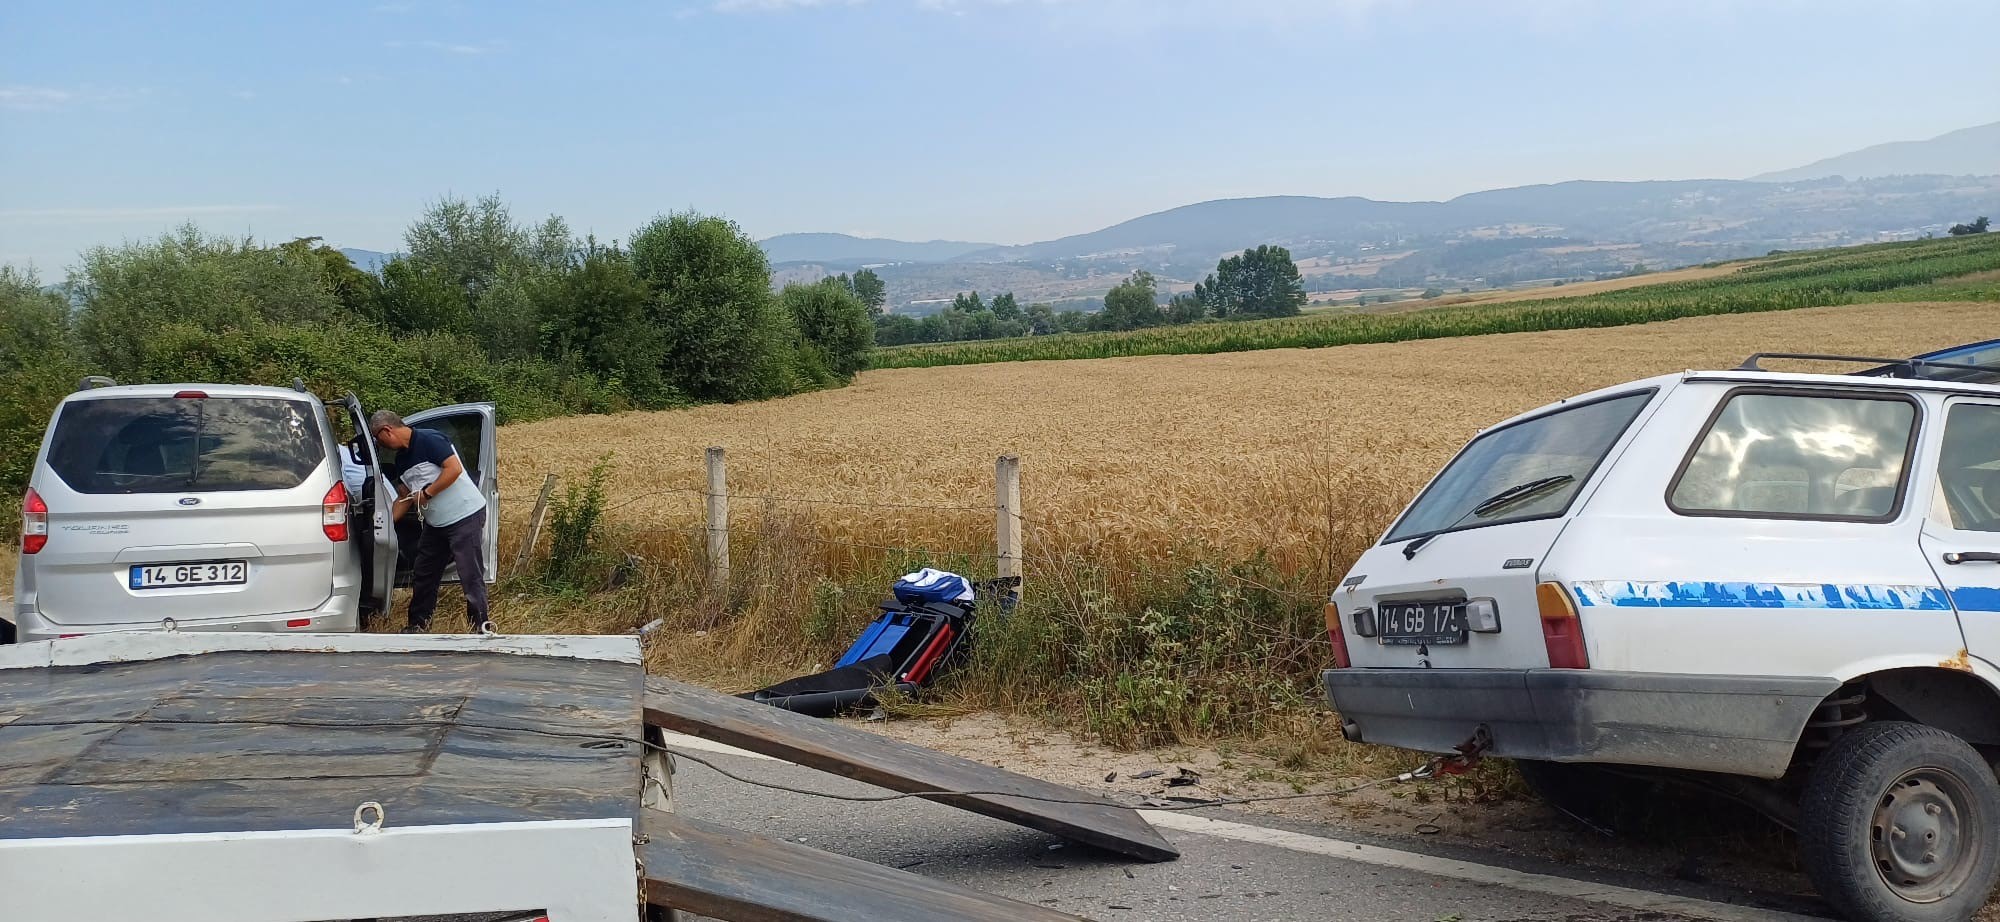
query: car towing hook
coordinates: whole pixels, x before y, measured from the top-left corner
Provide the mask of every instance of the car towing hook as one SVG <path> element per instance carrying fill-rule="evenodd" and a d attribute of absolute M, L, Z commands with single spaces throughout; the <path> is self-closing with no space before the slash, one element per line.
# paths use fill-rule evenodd
<path fill-rule="evenodd" d="M 1441 756 L 1434 761 L 1435 768 L 1432 774 L 1460 775 L 1465 773 L 1475 766 L 1492 746 L 1492 739 L 1489 727 L 1482 723 L 1466 741 L 1454 747 L 1456 755 Z"/>

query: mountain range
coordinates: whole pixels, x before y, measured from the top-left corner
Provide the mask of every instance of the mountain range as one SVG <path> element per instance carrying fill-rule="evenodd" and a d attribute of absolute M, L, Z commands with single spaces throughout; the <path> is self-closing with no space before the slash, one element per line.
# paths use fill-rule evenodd
<path fill-rule="evenodd" d="M 1757 175 L 1752 180 L 1770 182 L 1785 182 L 1839 176 L 1849 179 L 1918 174 L 1962 175 L 2000 175 L 2000 121 L 1989 124 L 1962 129 L 1922 141 L 1903 141 L 1881 144 L 1828 158 L 1800 167 Z"/>
<path fill-rule="evenodd" d="M 1440 202 L 1277 196 L 1209 201 L 1172 208 L 1085 233 L 1030 244 L 988 247 L 966 242 L 910 243 L 837 234 L 788 234 L 762 241 L 781 282 L 804 281 L 873 264 L 887 284 L 891 310 L 925 311 L 960 291 L 1014 291 L 1024 299 L 1088 302 L 1135 268 L 1149 270 L 1171 291 L 1182 290 L 1213 267 L 1218 257 L 1267 242 L 1287 246 L 1316 290 L 1495 285 L 1663 268 L 1792 249 L 1942 234 L 1951 224 L 2000 211 L 2000 122 L 1921 141 L 1879 145 L 1747 180 L 1716 179 L 1624 182 L 1578 181 L 1483 191 Z"/>

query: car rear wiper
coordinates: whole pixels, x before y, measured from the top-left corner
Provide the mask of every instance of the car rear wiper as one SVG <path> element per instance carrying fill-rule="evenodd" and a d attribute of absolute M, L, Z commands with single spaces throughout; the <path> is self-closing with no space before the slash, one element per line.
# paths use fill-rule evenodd
<path fill-rule="evenodd" d="M 1402 550 L 1406 560 L 1413 559 L 1417 552 L 1439 535 L 1454 529 L 1468 518 L 1475 516 L 1485 517 L 1516 504 L 1541 495 L 1555 487 L 1574 482 L 1575 476 L 1568 474 L 1560 474 L 1525 482 L 1502 490 L 1477 504 L 1447 527 L 1418 537 L 1409 542 Z"/>
<path fill-rule="evenodd" d="M 1495 494 L 1474 507 L 1468 514 L 1483 517 L 1487 516 L 1520 502 L 1539 496 L 1554 487 L 1573 482 L 1575 478 L 1570 473 L 1541 478 L 1514 486 Z"/>

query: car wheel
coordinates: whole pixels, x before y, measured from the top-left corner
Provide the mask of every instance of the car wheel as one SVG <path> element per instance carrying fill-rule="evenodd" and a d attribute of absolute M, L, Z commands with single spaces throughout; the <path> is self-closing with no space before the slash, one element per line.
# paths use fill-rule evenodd
<path fill-rule="evenodd" d="M 1594 765 L 1517 759 L 1515 765 L 1530 791 L 1550 806 L 1583 824 L 1602 831 L 1628 829 L 1642 821 L 1652 801 L 1650 784 L 1644 780 L 1621 775 Z"/>
<path fill-rule="evenodd" d="M 1856 922 L 1937 922 L 1967 920 L 1984 905 L 2000 873 L 2000 843 L 1995 840 L 1996 823 L 2000 823 L 2000 785 L 1987 762 L 1964 740 L 1943 730 L 1907 722 L 1866 723 L 1841 735 L 1811 770 L 1802 799 L 1800 838 L 1804 867 L 1822 896 L 1847 918 Z"/>

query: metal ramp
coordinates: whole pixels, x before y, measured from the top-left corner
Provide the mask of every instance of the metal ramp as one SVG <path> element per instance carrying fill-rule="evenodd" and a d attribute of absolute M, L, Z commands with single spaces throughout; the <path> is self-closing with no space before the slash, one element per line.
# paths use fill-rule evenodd
<path fill-rule="evenodd" d="M 926 799 L 1042 831 L 1143 861 L 1154 862 L 1176 859 L 1180 853 L 1136 812 L 1077 790 L 818 719 L 670 680 L 648 677 L 645 682 L 644 713 L 647 725 L 700 737 L 899 792 L 928 794 Z"/>
<path fill-rule="evenodd" d="M 639 854 L 646 900 L 650 905 L 740 922 L 930 922 L 947 919 L 969 922 L 1077 922 L 1079 917 L 792 843 L 763 837 L 669 813 L 647 810 L 642 812 Z"/>

